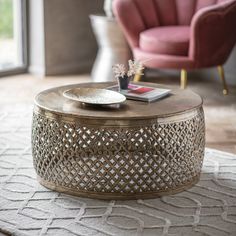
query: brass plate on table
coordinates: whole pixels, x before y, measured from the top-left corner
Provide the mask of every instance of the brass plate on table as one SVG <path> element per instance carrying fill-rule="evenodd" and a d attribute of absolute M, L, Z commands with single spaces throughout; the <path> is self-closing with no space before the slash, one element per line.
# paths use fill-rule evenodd
<path fill-rule="evenodd" d="M 100 105 L 109 105 L 122 103 L 126 100 L 125 96 L 117 92 L 105 89 L 89 88 L 84 88 L 80 87 L 82 88 L 74 88 L 67 90 L 63 92 L 63 96 L 69 99 L 77 101 L 83 103 L 87 104 Z"/>

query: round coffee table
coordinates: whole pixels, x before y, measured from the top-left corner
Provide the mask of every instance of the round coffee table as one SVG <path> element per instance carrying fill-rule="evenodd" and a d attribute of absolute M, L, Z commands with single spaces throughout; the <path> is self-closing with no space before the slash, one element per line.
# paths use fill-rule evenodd
<path fill-rule="evenodd" d="M 190 187 L 199 180 L 204 155 L 205 135 L 204 115 L 202 105 L 202 99 L 196 94 L 187 90 L 172 89 L 170 96 L 152 103 L 148 103 L 128 100 L 118 108 L 113 108 L 86 106 L 63 97 L 63 91 L 75 87 L 90 87 L 105 88 L 113 83 L 88 83 L 60 87 L 47 90 L 42 92 L 36 96 L 32 127 L 32 149 L 34 165 L 39 182 L 48 188 L 63 192 L 80 196 L 104 199 L 129 199 L 148 198 L 180 192 Z M 163 87 L 155 84 L 148 85 Z"/>

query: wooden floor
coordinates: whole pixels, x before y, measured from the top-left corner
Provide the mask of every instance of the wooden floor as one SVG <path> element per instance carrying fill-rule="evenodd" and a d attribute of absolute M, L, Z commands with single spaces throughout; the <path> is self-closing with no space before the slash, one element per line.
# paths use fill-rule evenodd
<path fill-rule="evenodd" d="M 230 86 L 230 93 L 227 97 L 222 95 L 222 84 L 216 79 L 201 80 L 198 78 L 192 78 L 190 77 L 188 87 L 202 96 L 204 100 L 204 107 L 206 118 L 206 146 L 212 148 L 236 154 L 236 86 Z M 90 82 L 91 80 L 89 75 L 80 75 L 56 77 L 39 78 L 26 74 L 10 77 L 0 78 L 0 106 L 19 103 L 33 103 L 33 98 L 39 91 L 56 86 L 74 83 Z M 145 79 L 145 81 L 177 86 L 179 86 L 179 78 L 175 76 L 156 76 L 148 75 Z"/>

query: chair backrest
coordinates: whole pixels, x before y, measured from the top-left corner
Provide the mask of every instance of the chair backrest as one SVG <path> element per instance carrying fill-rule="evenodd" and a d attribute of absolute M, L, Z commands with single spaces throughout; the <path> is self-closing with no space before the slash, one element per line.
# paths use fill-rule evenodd
<path fill-rule="evenodd" d="M 175 25 L 190 25 L 193 16 L 196 12 L 202 8 L 222 2 L 227 0 L 127 0 L 134 2 L 141 16 L 146 28 L 150 28 L 158 26 Z"/>
<path fill-rule="evenodd" d="M 114 0 L 113 9 L 117 19 L 122 29 L 131 48 L 137 47 L 139 44 L 139 34 L 144 30 L 160 26 L 183 25 L 190 25 L 193 17 L 196 12 L 203 8 L 217 4 L 223 2 L 231 2 L 228 0 Z"/>

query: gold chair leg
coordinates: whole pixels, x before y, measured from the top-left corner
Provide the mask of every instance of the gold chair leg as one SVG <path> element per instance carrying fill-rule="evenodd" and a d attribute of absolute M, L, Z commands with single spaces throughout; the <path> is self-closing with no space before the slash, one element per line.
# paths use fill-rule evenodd
<path fill-rule="evenodd" d="M 134 77 L 133 81 L 135 82 L 139 82 L 141 80 L 142 74 L 136 74 Z"/>
<path fill-rule="evenodd" d="M 218 66 L 218 72 L 223 84 L 223 94 L 226 95 L 228 94 L 228 89 L 227 84 L 225 78 L 224 70 L 223 66 Z"/>
<path fill-rule="evenodd" d="M 182 69 L 181 72 L 181 89 L 185 89 L 187 86 L 187 71 L 184 69 Z"/>

